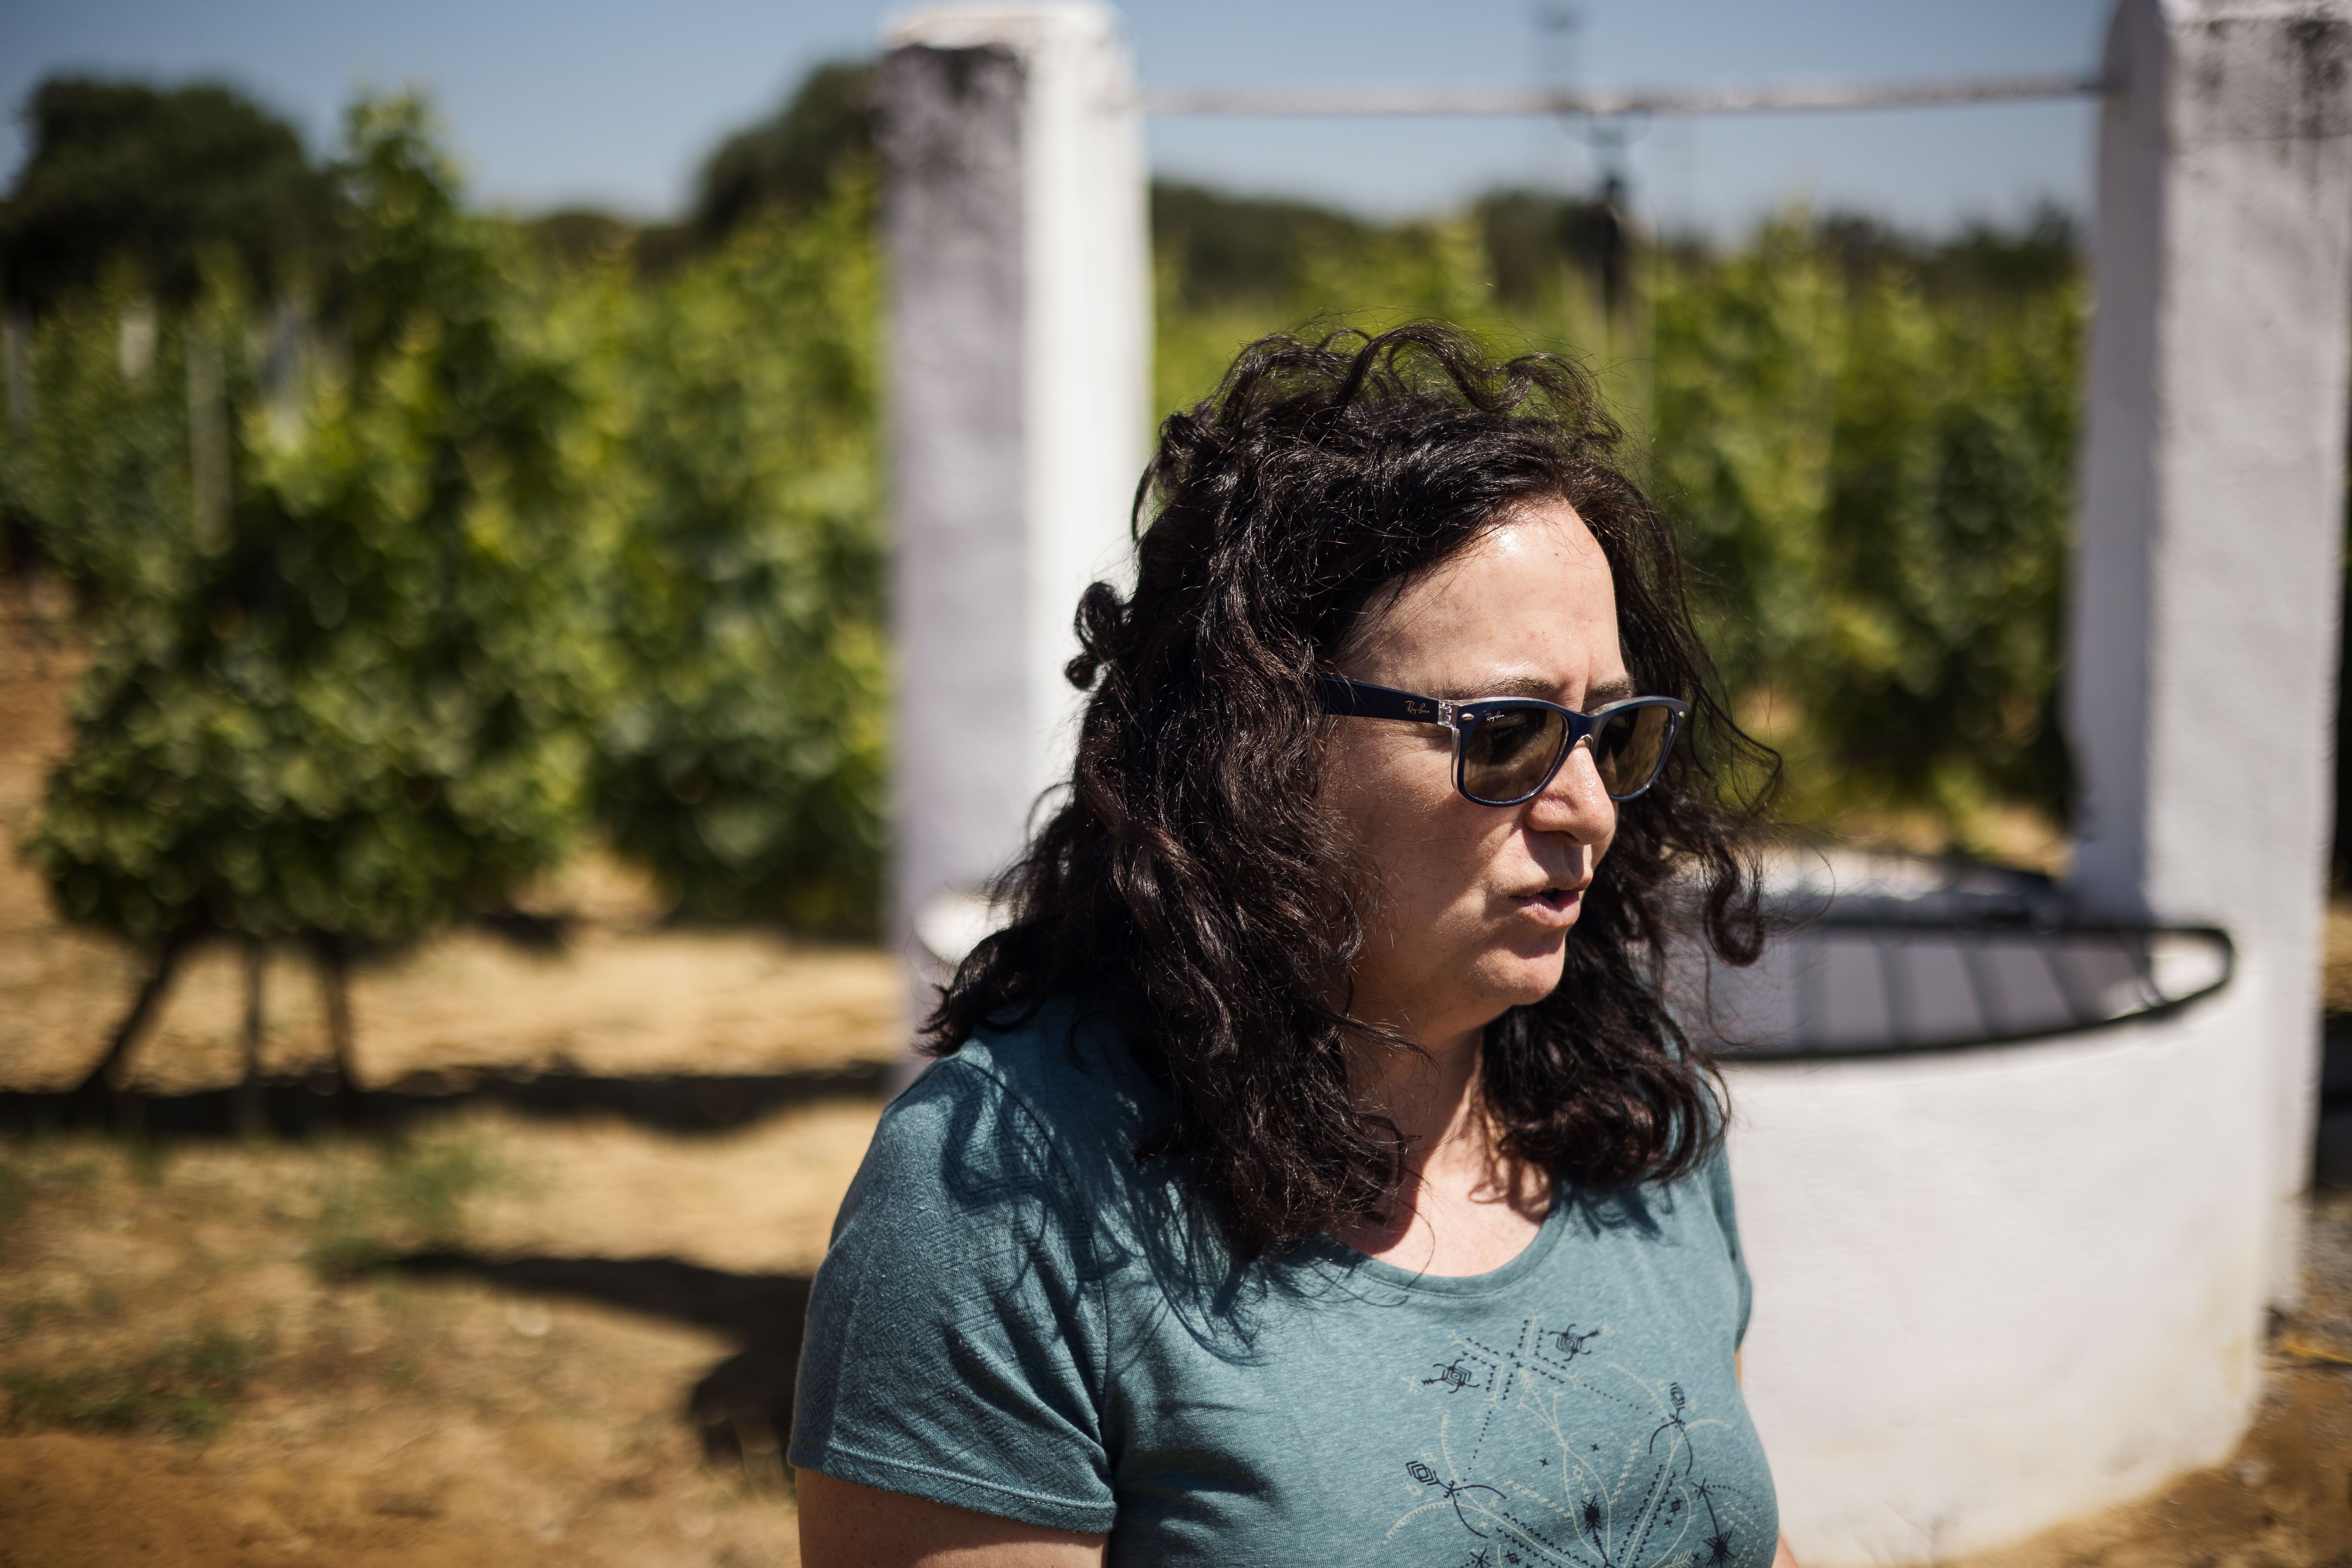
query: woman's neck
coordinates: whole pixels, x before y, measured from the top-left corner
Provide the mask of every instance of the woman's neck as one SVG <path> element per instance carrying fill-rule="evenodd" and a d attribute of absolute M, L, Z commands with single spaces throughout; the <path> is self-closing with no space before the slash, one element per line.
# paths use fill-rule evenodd
<path fill-rule="evenodd" d="M 1483 1030 L 1410 1050 L 1374 1042 L 1360 1043 L 1351 1062 L 1351 1088 L 1358 1110 L 1390 1121 L 1404 1142 L 1402 1180 L 1388 1213 L 1338 1228 L 1337 1238 L 1377 1258 L 1423 1272 L 1454 1276 L 1486 1272 L 1509 1260 L 1531 1239 L 1551 1201 L 1548 1174 L 1510 1155 L 1487 1110 L 1482 1077 Z"/>
<path fill-rule="evenodd" d="M 1416 1042 L 1413 1049 L 1376 1042 L 1360 1042 L 1350 1055 L 1351 1096 L 1360 1112 L 1387 1118 L 1405 1140 L 1407 1170 L 1417 1173 L 1433 1160 L 1450 1163 L 1468 1152 L 1486 1156 L 1493 1144 L 1491 1123 L 1485 1114 L 1482 1069 L 1483 1030 L 1470 1030 L 1435 1044 Z"/>

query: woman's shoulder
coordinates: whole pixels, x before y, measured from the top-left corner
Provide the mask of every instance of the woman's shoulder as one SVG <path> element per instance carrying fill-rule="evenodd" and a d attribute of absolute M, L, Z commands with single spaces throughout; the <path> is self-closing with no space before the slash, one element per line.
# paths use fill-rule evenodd
<path fill-rule="evenodd" d="M 975 1201 L 1003 1201 L 1023 1194 L 1042 1197 L 1055 1189 L 1088 1189 L 1129 1180 L 1149 1089 L 1131 1064 L 1116 1025 L 1104 1010 L 1057 997 L 1028 1016 L 987 1027 L 929 1067 L 884 1112 L 860 1184 L 936 1188 L 957 1207 Z"/>
<path fill-rule="evenodd" d="M 986 1024 L 934 1067 L 951 1080 L 968 1075 L 989 1081 L 1044 1119 L 1057 1121 L 1074 1114 L 1088 1119 L 1138 1106 L 1145 1087 L 1128 1052 L 1123 1033 L 1107 1004 L 1081 996 L 1055 996 L 1029 1012 Z"/>
<path fill-rule="evenodd" d="M 814 1282 L 799 1374 L 791 1462 L 863 1485 L 1070 1531 L 1106 1531 L 1116 1514 L 1098 1412 L 1104 1394 L 1101 1246 L 1093 1216 L 1102 1161 L 1087 1157 L 1083 1117 L 1106 1100 L 1101 1079 L 1060 1053 L 1070 1022 L 1045 1015 L 985 1034 L 934 1064 L 887 1108 L 836 1221 L 832 1244 Z"/>

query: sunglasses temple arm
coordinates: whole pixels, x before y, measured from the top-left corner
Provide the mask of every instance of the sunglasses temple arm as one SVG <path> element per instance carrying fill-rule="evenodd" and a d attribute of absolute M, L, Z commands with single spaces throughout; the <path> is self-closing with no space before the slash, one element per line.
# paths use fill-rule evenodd
<path fill-rule="evenodd" d="M 1323 677 L 1317 681 L 1318 697 L 1324 711 L 1332 715 L 1391 720 L 1426 724 L 1450 724 L 1452 704 L 1414 694 L 1334 677 Z"/>

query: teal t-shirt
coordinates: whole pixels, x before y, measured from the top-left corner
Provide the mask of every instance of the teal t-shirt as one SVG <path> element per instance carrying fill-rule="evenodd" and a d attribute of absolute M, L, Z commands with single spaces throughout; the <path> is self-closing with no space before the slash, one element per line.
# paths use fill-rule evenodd
<path fill-rule="evenodd" d="M 1130 1152 L 1160 1103 L 1108 1021 L 1059 1003 L 1023 1027 L 982 1036 L 932 1067 L 887 1109 L 840 1215 L 810 1303 L 789 1461 L 848 1481 L 1072 1531 L 1108 1531 L 1112 1565 L 1410 1564 L 1416 1568 L 1767 1568 L 1778 1536 L 1773 1484 L 1733 1374 L 1750 1295 L 1722 1163 L 1682 1182 L 1602 1194 L 1561 1190 L 1535 1240 L 1504 1268 L 1471 1278 L 1417 1276 L 1324 1239 L 1276 1260 L 1233 1268 L 1160 1162 L 1139 1167 Z"/>

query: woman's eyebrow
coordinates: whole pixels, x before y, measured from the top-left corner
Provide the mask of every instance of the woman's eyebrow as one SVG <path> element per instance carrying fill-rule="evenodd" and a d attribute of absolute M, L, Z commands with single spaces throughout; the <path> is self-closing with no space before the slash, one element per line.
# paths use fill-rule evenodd
<path fill-rule="evenodd" d="M 1492 697 L 1527 697 L 1551 701 L 1559 689 L 1558 683 L 1531 673 L 1521 674 L 1467 683 L 1449 683 L 1428 694 L 1450 701 L 1462 701 Z"/>
<path fill-rule="evenodd" d="M 1475 689 L 1470 686 L 1448 687 L 1428 694 L 1445 700 L 1461 701 L 1491 697 L 1528 697 L 1548 701 L 1556 701 L 1559 684 L 1529 672 L 1475 683 Z M 1589 687 L 1582 699 L 1587 709 L 1593 709 L 1633 696 L 1636 690 L 1629 679 L 1618 678 Z"/>

